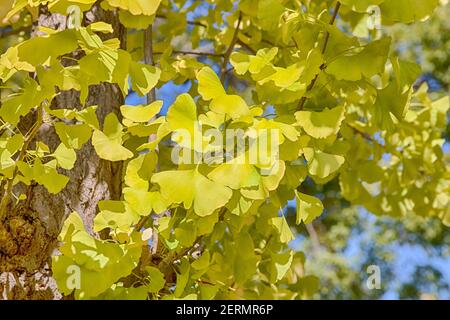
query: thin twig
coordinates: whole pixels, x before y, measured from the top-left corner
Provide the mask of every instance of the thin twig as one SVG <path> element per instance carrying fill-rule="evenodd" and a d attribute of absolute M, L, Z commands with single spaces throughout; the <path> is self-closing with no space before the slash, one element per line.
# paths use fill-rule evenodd
<path fill-rule="evenodd" d="M 311 91 L 314 87 L 314 86 L 317 81 L 320 72 L 316 74 L 314 78 L 308 86 L 306 90 L 305 94 L 301 99 L 298 106 L 297 110 L 302 110 L 306 102 L 307 98 L 306 94 Z M 340 8 L 342 4 L 338 1 L 337 1 L 333 14 L 333 15 L 329 23 L 330 25 L 334 25 L 337 16 Z M 321 53 L 324 55 L 326 51 L 329 41 L 330 34 L 328 30 L 327 30 L 325 34 L 325 38 Z M 322 70 L 326 67 L 323 63 L 319 70 Z"/>
<path fill-rule="evenodd" d="M 173 53 L 178 54 L 192 55 L 205 56 L 209 56 L 222 57 L 225 55 L 222 53 L 204 52 L 192 51 L 174 50 L 173 49 Z"/>
<path fill-rule="evenodd" d="M 152 24 L 145 30 L 144 35 L 144 60 L 146 64 L 154 66 L 153 47 L 153 26 Z M 156 93 L 155 88 L 151 88 L 153 89 L 147 94 L 147 103 L 149 104 L 155 101 L 156 99 Z"/>
<path fill-rule="evenodd" d="M 352 128 L 355 133 L 361 136 L 367 140 L 371 142 L 376 142 L 368 133 L 364 132 L 352 124 L 347 122 L 346 124 L 351 128 Z"/>
<path fill-rule="evenodd" d="M 257 51 L 255 50 L 247 44 L 240 39 L 239 40 L 238 38 L 237 43 L 254 55 L 256 55 Z"/>
<path fill-rule="evenodd" d="M 188 21 L 190 20 L 186 21 L 188 25 L 192 25 L 199 26 L 205 28 L 207 28 L 207 25 L 201 22 L 197 21 Z M 163 19 L 169 19 L 163 14 L 158 14 L 157 13 L 156 18 Z"/>
<path fill-rule="evenodd" d="M 225 79 L 227 67 L 231 54 L 233 51 L 234 47 L 238 40 L 238 35 L 241 22 L 242 18 L 242 12 L 239 12 L 239 15 L 236 27 L 234 31 L 233 37 L 231 42 L 226 52 L 225 53 L 223 62 L 221 70 L 221 81 L 223 82 Z"/>

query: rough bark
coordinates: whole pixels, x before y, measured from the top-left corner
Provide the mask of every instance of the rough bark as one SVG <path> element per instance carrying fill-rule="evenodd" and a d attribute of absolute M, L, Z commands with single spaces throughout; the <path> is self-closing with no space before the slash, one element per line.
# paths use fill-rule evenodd
<path fill-rule="evenodd" d="M 67 216 L 76 210 L 82 217 L 87 229 L 92 233 L 92 223 L 96 213 L 98 201 L 106 199 L 121 199 L 122 164 L 109 162 L 99 159 L 91 143 L 87 143 L 77 154 L 77 160 L 73 170 L 60 172 L 69 176 L 70 181 L 64 190 L 56 195 L 49 194 L 43 186 L 34 184 L 26 188 L 27 200 L 16 208 L 11 208 L 4 222 L 0 222 L 0 299 L 57 299 L 61 297 L 51 276 L 50 263 L 51 257 L 57 245 L 57 237 Z M 118 86 L 109 84 L 92 86 L 85 106 L 80 103 L 78 91 L 61 92 L 51 103 L 51 108 L 75 108 L 80 109 L 87 106 L 98 105 L 97 114 L 100 124 L 111 111 L 117 113 L 124 99 Z M 116 13 L 103 10 L 96 4 L 85 16 L 84 23 L 88 24 L 97 21 L 104 21 L 113 25 L 114 34 L 101 36 L 119 38 L 123 46 L 125 42 L 124 30 L 120 24 Z M 37 25 L 61 30 L 66 28 L 66 16 L 51 14 L 42 7 Z M 44 124 L 39 130 L 37 139 L 45 143 L 53 150 L 59 145 L 60 141 L 52 125 Z M 36 117 L 32 115 L 23 120 L 21 125 L 28 127 Z"/>

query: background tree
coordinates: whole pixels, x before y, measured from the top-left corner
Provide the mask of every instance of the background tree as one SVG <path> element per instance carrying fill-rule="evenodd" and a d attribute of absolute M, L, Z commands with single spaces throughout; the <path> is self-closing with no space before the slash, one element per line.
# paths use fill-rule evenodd
<path fill-rule="evenodd" d="M 154 0 L 150 1 L 82 0 L 17 0 L 2 3 L 2 55 L 0 59 L 0 78 L 2 82 L 1 128 L 0 289 L 3 298 L 153 298 L 273 298 L 284 299 L 313 297 L 320 286 L 320 279 L 305 270 L 305 259 L 326 244 L 334 255 L 344 250 L 351 228 L 365 229 L 364 218 L 344 206 L 360 206 L 378 216 L 392 216 L 407 226 L 411 219 L 435 224 L 442 231 L 449 224 L 449 172 L 442 148 L 442 135 L 447 124 L 448 97 L 428 97 L 426 85 L 414 85 L 421 72 L 418 64 L 400 59 L 392 46 L 396 41 L 380 31 L 367 29 L 371 6 L 379 5 L 383 26 L 407 25 L 432 15 L 439 1 L 355 0 L 332 1 L 258 0 L 224 1 Z M 212 152 L 223 156 L 223 149 L 204 136 L 200 147 L 181 137 L 183 132 L 200 135 L 213 128 L 225 137 L 226 129 L 241 129 L 254 144 L 260 143 L 262 130 L 276 130 L 278 153 L 266 164 L 260 159 L 255 163 L 174 163 L 170 157 L 174 149 L 203 155 Z M 288 244 L 294 239 L 295 224 L 307 229 L 313 245 L 303 253 L 291 249 Z M 353 287 L 351 291 L 336 289 L 329 297 L 365 297 L 361 288 Z M 170 103 L 160 100 L 163 90 L 178 88 L 185 91 Z M 127 106 L 124 99 L 131 93 L 146 97 L 146 105 Z M 296 206 L 295 218 L 282 210 L 293 198 Z M 336 276 L 347 282 L 349 268 Z M 323 229 L 318 231 L 312 223 L 317 217 Z M 251 153 L 252 143 L 237 158 Z M 402 238 L 394 233 L 382 241 Z M 407 229 L 421 235 L 418 226 Z M 78 12 L 82 12 L 80 25 L 76 24 Z M 428 233 L 423 241 L 434 240 Z M 439 241 L 446 241 L 444 230 Z"/>

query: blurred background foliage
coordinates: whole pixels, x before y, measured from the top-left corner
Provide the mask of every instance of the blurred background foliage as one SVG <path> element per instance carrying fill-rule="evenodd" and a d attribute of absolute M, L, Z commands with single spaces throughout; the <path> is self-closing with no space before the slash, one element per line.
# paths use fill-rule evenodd
<path fill-rule="evenodd" d="M 303 226 L 297 230 L 298 236 L 292 246 L 310 254 L 307 258 L 306 268 L 320 279 L 321 284 L 315 298 L 326 299 L 450 299 L 450 230 L 437 219 L 426 219 L 412 215 L 400 221 L 390 217 L 377 217 L 359 207 L 352 207 L 339 195 L 339 186 L 337 181 L 333 181 L 323 186 L 318 186 L 313 183 L 307 185 L 310 193 L 315 193 L 321 196 L 328 211 L 307 229 Z M 449 94 L 450 65 L 450 5 L 448 0 L 443 0 L 433 16 L 424 23 L 418 22 L 411 25 L 396 25 L 380 30 L 393 38 L 395 49 L 400 57 L 417 62 L 422 67 L 422 74 L 415 84 L 417 88 L 426 83 L 435 99 Z M 366 281 L 369 275 L 366 271 L 369 265 L 376 265 L 380 267 L 382 288 L 378 290 L 367 290 Z M 450 127 L 448 124 L 444 149 L 448 163 L 450 163 Z M 286 209 L 291 219 L 295 219 L 295 204 Z"/>
<path fill-rule="evenodd" d="M 296 230 L 297 236 L 291 245 L 295 249 L 308 253 L 305 269 L 319 279 L 321 283 L 314 297 L 319 299 L 450 299 L 450 230 L 438 219 L 432 219 L 415 216 L 400 221 L 390 217 L 377 217 L 361 208 L 352 206 L 340 196 L 338 178 L 324 185 L 305 183 L 306 193 L 319 196 L 327 209 L 326 213 L 307 227 L 301 225 Z M 400 57 L 418 62 L 422 69 L 422 74 L 416 84 L 417 88 L 425 82 L 435 98 L 449 94 L 450 73 L 449 69 L 450 35 L 450 5 L 448 0 L 441 0 L 441 5 L 426 23 L 417 22 L 411 25 L 396 24 L 390 27 L 383 27 L 382 32 L 392 37 L 395 48 Z M 14 0 L 2 0 L 0 6 L 0 51 L 5 52 L 7 48 L 21 40 L 28 33 L 20 31 L 30 27 L 30 20 L 25 17 L 19 18 L 13 28 L 2 28 L 2 18 Z M 366 270 L 369 265 L 380 266 L 382 286 L 381 290 L 368 290 L 366 284 L 367 274 Z M 158 97 L 172 101 L 176 95 L 187 90 L 182 84 L 159 89 Z M 450 165 L 450 127 L 448 124 L 444 145 L 447 161 Z M 295 202 L 286 208 L 289 225 L 295 225 Z M 132 94 L 128 99 L 133 103 L 139 103 Z M 3 88 L 2 92 L 5 96 L 11 88 Z M 238 86 L 239 78 L 228 80 L 236 81 Z M 180 37 L 179 41 L 183 43 L 185 39 Z"/>

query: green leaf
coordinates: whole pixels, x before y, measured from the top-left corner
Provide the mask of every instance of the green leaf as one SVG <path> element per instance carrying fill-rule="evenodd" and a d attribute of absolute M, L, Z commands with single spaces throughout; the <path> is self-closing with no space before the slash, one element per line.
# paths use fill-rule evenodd
<path fill-rule="evenodd" d="M 78 150 L 91 138 L 92 130 L 87 124 L 82 124 L 68 125 L 62 122 L 56 122 L 54 125 L 56 132 L 61 140 L 64 144 L 66 148 L 70 149 L 70 148 Z"/>
<path fill-rule="evenodd" d="M 148 272 L 149 283 L 147 287 L 148 287 L 148 291 L 152 293 L 156 293 L 160 291 L 160 290 L 164 288 L 165 282 L 164 276 L 159 269 L 149 266 L 144 269 Z"/>
<path fill-rule="evenodd" d="M 340 2 L 344 5 L 350 7 L 352 10 L 363 13 L 367 13 L 368 8 L 372 6 L 378 6 L 386 0 L 341 0 Z"/>
<path fill-rule="evenodd" d="M 439 4 L 439 0 L 429 0 L 425 1 L 421 0 L 385 0 L 380 6 L 381 12 L 383 17 L 386 21 L 391 23 L 394 22 L 411 23 L 422 20 L 428 17 L 432 14 L 434 10 Z"/>
<path fill-rule="evenodd" d="M 382 38 L 382 39 L 374 41 L 365 46 L 359 53 L 355 54 L 348 53 L 340 56 L 330 62 L 325 70 L 328 74 L 333 75 L 336 79 L 341 80 L 356 81 L 360 80 L 364 77 L 369 78 L 376 74 L 381 74 L 384 70 L 385 65 L 388 57 L 391 40 L 390 38 Z"/>
<path fill-rule="evenodd" d="M 64 169 L 65 169 L 69 170 L 73 168 L 77 157 L 76 153 L 73 149 L 69 148 L 66 147 L 65 144 L 61 143 L 52 155 L 57 159 L 58 165 Z"/>
<path fill-rule="evenodd" d="M 109 289 L 115 283 L 120 279 L 131 274 L 132 270 L 137 267 L 141 254 L 140 234 L 133 234 L 126 244 L 120 244 L 110 240 L 105 241 L 94 238 L 85 230 L 82 219 L 78 214 L 74 212 L 66 220 L 59 238 L 63 245 L 58 248 L 63 255 L 57 255 L 53 257 L 52 265 L 53 275 L 57 282 L 59 290 L 67 295 L 73 292 L 77 299 L 89 299 L 97 296 Z M 76 276 L 80 279 L 79 283 L 72 283 Z M 79 284 L 79 288 L 71 286 L 75 284 Z"/>
<path fill-rule="evenodd" d="M 281 243 L 288 243 L 293 240 L 295 239 L 295 238 L 284 216 L 281 217 L 271 218 L 271 223 L 276 229 L 279 234 Z"/>
<path fill-rule="evenodd" d="M 152 66 L 134 62 L 131 62 L 130 65 L 130 70 L 129 70 L 131 78 L 131 82 L 133 90 L 137 92 L 139 95 L 143 96 L 149 93 L 157 84 L 159 80 L 161 74 L 161 70 L 159 68 Z"/>
<path fill-rule="evenodd" d="M 299 224 L 303 222 L 306 224 L 312 223 L 311 222 L 322 214 L 324 208 L 321 200 L 315 197 L 304 194 L 299 192 L 295 190 L 296 200 L 296 211 L 297 209 L 296 223 Z"/>
<path fill-rule="evenodd" d="M 332 135 L 336 135 L 338 132 L 341 124 L 344 119 L 344 108 L 341 106 L 331 109 L 327 109 L 327 108 L 320 112 L 306 111 L 299 111 L 295 113 L 297 124 L 301 126 L 309 136 L 318 139 L 326 138 Z"/>
<path fill-rule="evenodd" d="M 132 210 L 127 204 L 122 201 L 103 200 L 99 202 L 98 206 L 100 211 L 94 218 L 94 225 L 93 229 L 96 233 L 106 228 L 113 228 L 111 229 L 124 232 L 128 232 L 131 226 L 135 225 L 139 220 L 140 216 Z"/>
<path fill-rule="evenodd" d="M 58 173 L 54 167 L 54 163 L 50 162 L 43 165 L 37 158 L 33 166 L 33 179 L 38 183 L 44 186 L 50 193 L 55 194 L 59 193 L 67 184 L 69 182 L 69 178 L 66 176 Z"/>
<path fill-rule="evenodd" d="M 326 153 L 319 150 L 315 150 L 311 148 L 305 148 L 304 153 L 305 157 L 308 162 L 308 170 L 310 174 L 316 176 L 321 179 L 327 178 L 339 170 L 339 169 L 345 161 L 345 159 L 343 156 L 331 154 Z"/>

